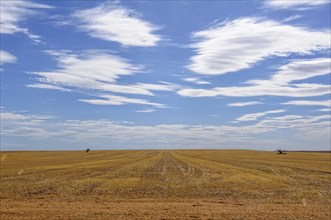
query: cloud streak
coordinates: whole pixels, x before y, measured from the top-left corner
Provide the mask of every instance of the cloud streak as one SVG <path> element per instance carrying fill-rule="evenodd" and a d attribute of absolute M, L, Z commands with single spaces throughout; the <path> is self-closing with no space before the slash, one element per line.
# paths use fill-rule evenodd
<path fill-rule="evenodd" d="M 269 114 L 274 114 L 286 112 L 286 110 L 282 110 L 283 109 L 279 110 L 274 110 L 262 112 L 247 114 L 243 115 L 240 117 L 235 120 L 237 121 L 254 121 L 261 117 L 265 116 Z"/>
<path fill-rule="evenodd" d="M 311 59 L 293 60 L 287 64 L 279 67 L 277 72 L 268 80 L 253 80 L 247 81 L 244 86 L 216 87 L 212 89 L 183 89 L 177 92 L 182 96 L 195 97 L 209 97 L 220 96 L 239 97 L 262 96 L 267 96 L 265 95 L 274 96 L 299 97 L 310 97 L 330 94 L 331 86 L 325 84 L 299 83 L 295 81 L 303 80 L 318 76 L 322 76 L 330 73 L 330 58 L 315 58 Z"/>
<path fill-rule="evenodd" d="M 7 63 L 16 63 L 17 59 L 15 56 L 3 50 L 0 50 L 0 65 L 3 65 Z"/>
<path fill-rule="evenodd" d="M 191 77 L 187 78 L 183 78 L 184 81 L 197 84 L 200 85 L 204 85 L 209 84 L 211 83 L 206 81 L 199 79 L 201 78 L 194 77 Z"/>
<path fill-rule="evenodd" d="M 251 101 L 247 102 L 241 102 L 229 103 L 228 106 L 233 107 L 240 107 L 254 105 L 263 104 L 263 103 L 256 101 Z"/>
<path fill-rule="evenodd" d="M 78 23 L 76 25 L 80 30 L 88 33 L 91 37 L 109 41 L 117 42 L 125 46 L 156 46 L 161 39 L 159 35 L 153 33 L 159 28 L 148 21 L 142 20 L 137 12 L 108 2 L 106 2 L 94 8 L 86 9 L 75 12 L 73 16 Z"/>
<path fill-rule="evenodd" d="M 307 0 L 291 0 L 287 1 L 283 0 L 267 0 L 264 2 L 264 6 L 268 8 L 277 9 L 302 9 L 300 10 L 327 4 L 331 3 L 330 2 L 329 0 L 313 0 L 315 1 Z"/>
<path fill-rule="evenodd" d="M 322 106 L 331 108 L 331 100 L 316 101 L 306 100 L 295 100 L 293 101 L 286 102 L 281 104 L 286 105 L 304 106 Z"/>
<path fill-rule="evenodd" d="M 33 143 L 39 145 L 35 147 L 42 147 L 44 140 L 53 142 L 52 149 L 58 149 L 60 143 L 66 143 L 67 147 L 72 146 L 76 149 L 79 149 L 87 143 L 93 143 L 93 146 L 98 149 L 110 149 L 160 148 L 192 148 L 220 148 L 224 147 L 243 148 L 250 147 L 256 149 L 268 149 L 272 150 L 275 144 L 286 144 L 288 149 L 311 149 L 311 144 L 319 141 L 323 149 L 329 149 L 330 115 L 309 116 L 287 115 L 279 117 L 272 117 L 259 121 L 252 125 L 239 125 L 235 126 L 223 125 L 196 125 L 174 124 L 140 125 L 114 122 L 109 120 L 57 120 L 48 116 L 11 113 L 1 111 L 2 124 L 2 138 L 13 137 L 19 137 L 24 138 L 25 143 Z M 291 135 L 291 143 L 273 134 L 281 133 Z M 308 140 L 304 139 L 307 133 L 310 134 Z M 90 134 L 93 129 L 93 135 Z M 272 114 L 270 110 L 268 114 Z"/>
<path fill-rule="evenodd" d="M 135 112 L 142 113 L 148 113 L 155 112 L 155 109 L 144 109 L 142 110 L 138 110 Z"/>
<path fill-rule="evenodd" d="M 163 104 L 158 103 L 150 102 L 146 100 L 142 99 L 129 98 L 121 96 L 109 95 L 101 95 L 100 97 L 103 99 L 81 99 L 78 101 L 85 102 L 90 104 L 101 105 L 116 105 L 133 104 L 148 105 L 159 108 L 163 108 L 167 107 Z"/>
<path fill-rule="evenodd" d="M 35 84 L 30 84 L 26 86 L 29 88 L 33 88 L 44 89 L 57 90 L 65 92 L 69 92 L 72 91 L 72 90 L 64 88 L 60 86 L 48 84 L 37 83 Z"/>
<path fill-rule="evenodd" d="M 39 83 L 30 84 L 26 86 L 31 88 L 78 92 L 84 91 L 89 92 L 102 99 L 80 99 L 79 101 L 91 104 L 100 105 L 113 105 L 134 104 L 149 105 L 157 107 L 166 107 L 162 104 L 152 102 L 142 99 L 129 98 L 111 94 L 111 93 L 151 96 L 155 96 L 154 91 L 164 91 L 168 92 L 177 90 L 181 88 L 179 85 L 166 82 L 154 83 L 139 83 L 124 85 L 117 82 L 120 77 L 132 75 L 143 72 L 143 67 L 132 64 L 127 60 L 119 56 L 113 54 L 105 50 L 90 50 L 77 53 L 70 51 L 47 51 L 57 62 L 58 68 L 52 71 L 42 72 L 35 72 L 29 73 L 38 76 L 34 79 Z"/>
<path fill-rule="evenodd" d="M 141 67 L 131 64 L 126 60 L 118 56 L 112 54 L 107 51 L 84 51 L 80 53 L 75 53 L 68 51 L 48 51 L 46 52 L 53 56 L 58 63 L 58 69 L 50 72 L 33 72 L 32 74 L 39 76 L 38 81 L 45 84 L 55 85 L 67 87 L 75 87 L 81 89 L 92 89 L 113 92 L 122 92 L 143 94 L 150 95 L 149 91 L 137 88 L 133 88 L 114 84 L 119 77 L 126 75 L 131 75 L 137 72 L 141 71 Z"/>
<path fill-rule="evenodd" d="M 238 71 L 250 68 L 255 64 L 263 60 L 273 56 L 278 56 L 285 57 L 292 54 L 307 55 L 317 51 L 330 48 L 330 30 L 312 30 L 312 29 L 284 24 L 271 20 L 264 20 L 260 18 L 247 17 L 221 23 L 205 30 L 193 33 L 193 37 L 197 42 L 189 46 L 194 49 L 196 54 L 190 59 L 190 63 L 187 68 L 196 73 L 207 75 L 220 75 Z"/>
<path fill-rule="evenodd" d="M 1 26 L 0 33 L 3 34 L 8 34 L 23 33 L 27 35 L 33 42 L 37 43 L 41 43 L 40 36 L 32 34 L 29 29 L 21 27 L 20 23 L 28 18 L 28 17 L 37 15 L 40 10 L 46 9 L 50 9 L 53 7 L 45 4 L 36 3 L 26 0 L 16 0 L 14 1 L 0 1 L 0 9 L 1 14 L 0 25 Z"/>

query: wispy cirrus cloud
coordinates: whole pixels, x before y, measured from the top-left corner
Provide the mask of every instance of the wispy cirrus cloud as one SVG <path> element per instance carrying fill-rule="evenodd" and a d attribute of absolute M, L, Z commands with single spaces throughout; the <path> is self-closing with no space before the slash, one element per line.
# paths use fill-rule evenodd
<path fill-rule="evenodd" d="M 1 137 L 14 136 L 26 137 L 30 139 L 46 139 L 50 138 L 54 136 L 53 132 L 46 128 L 49 121 L 55 118 L 52 116 L 46 115 L 24 114 L 1 110 L 0 114 L 1 124 Z"/>
<path fill-rule="evenodd" d="M 128 76 L 143 72 L 143 67 L 138 65 L 133 64 L 128 60 L 105 50 L 89 50 L 80 52 L 64 51 L 47 51 L 57 62 L 57 67 L 55 70 L 42 72 L 33 72 L 29 73 L 37 76 L 35 79 L 37 83 L 27 85 L 27 87 L 41 89 L 50 89 L 64 91 L 70 91 L 74 92 L 87 91 L 92 93 L 101 99 L 80 99 L 79 101 L 97 105 L 114 105 L 133 104 L 150 105 L 158 107 L 164 107 L 162 104 L 150 102 L 142 99 L 129 98 L 111 94 L 114 93 L 136 95 L 155 96 L 154 91 L 175 91 L 182 87 L 175 84 L 166 82 L 152 83 L 142 83 L 138 82 L 134 84 L 119 84 L 118 79 L 123 76 Z"/>
<path fill-rule="evenodd" d="M 142 113 L 148 113 L 155 112 L 155 109 L 144 109 L 142 110 L 138 110 L 135 112 Z"/>
<path fill-rule="evenodd" d="M 75 24 L 79 30 L 86 32 L 92 37 L 104 40 L 117 42 L 125 46 L 156 46 L 161 39 L 161 37 L 153 32 L 160 28 L 149 22 L 142 19 L 138 12 L 112 3 L 106 2 L 96 7 L 77 11 L 73 15 Z"/>
<path fill-rule="evenodd" d="M 269 114 L 274 114 L 286 112 L 286 110 L 281 109 L 279 110 L 273 110 L 262 112 L 247 114 L 243 115 L 236 119 L 236 121 L 254 121 L 261 117 L 265 116 Z"/>
<path fill-rule="evenodd" d="M 294 15 L 290 16 L 284 19 L 283 22 L 288 22 L 298 19 L 302 17 L 302 15 Z"/>
<path fill-rule="evenodd" d="M 0 50 L 0 65 L 3 65 L 7 63 L 16 63 L 17 59 L 15 56 L 10 53 L 3 50 Z"/>
<path fill-rule="evenodd" d="M 331 73 L 331 62 L 330 58 L 315 58 L 311 59 L 303 59 L 293 60 L 287 64 L 279 67 L 279 68 L 276 74 L 272 76 L 271 80 L 272 82 L 280 85 L 284 85 L 294 81 L 297 81 L 311 78 L 312 77 L 324 75 Z"/>
<path fill-rule="evenodd" d="M 130 98 L 121 96 L 109 95 L 100 95 L 101 99 L 81 99 L 78 101 L 85 102 L 90 104 L 101 105 L 119 105 L 132 104 L 149 105 L 155 107 L 161 108 L 165 108 L 166 106 L 163 104 L 151 102 L 148 101 L 143 99 Z"/>
<path fill-rule="evenodd" d="M 297 81 L 308 79 L 312 77 L 321 76 L 331 73 L 330 66 L 330 58 L 314 58 L 312 59 L 293 60 L 287 64 L 279 67 L 277 72 L 268 80 L 253 80 L 247 81 L 245 86 L 216 87 L 212 89 L 183 89 L 177 92 L 182 96 L 197 97 L 209 97 L 220 96 L 239 97 L 262 96 L 271 95 L 276 96 L 299 97 L 309 97 L 330 94 L 331 86 L 326 84 L 300 83 L 296 82 Z"/>
<path fill-rule="evenodd" d="M 46 87 L 45 84 L 59 86 L 66 88 L 86 89 L 91 90 L 122 93 L 135 94 L 152 95 L 152 93 L 147 90 L 123 85 L 117 85 L 116 82 L 119 77 L 126 75 L 132 75 L 137 72 L 140 72 L 142 68 L 140 66 L 131 64 L 128 60 L 122 58 L 107 51 L 84 51 L 79 53 L 75 53 L 70 51 L 47 51 L 57 62 L 58 67 L 55 71 L 41 72 L 32 72 L 32 74 L 39 76 L 36 78 L 39 82 L 44 84 L 43 89 L 49 89 L 52 87 Z"/>
<path fill-rule="evenodd" d="M 330 48 L 330 30 L 315 30 L 307 28 L 285 24 L 276 21 L 259 18 L 249 17 L 237 19 L 232 21 L 226 21 L 218 25 L 215 25 L 211 28 L 194 33 L 193 38 L 197 41 L 189 46 L 194 49 L 196 53 L 190 60 L 190 64 L 186 67 L 196 73 L 207 75 L 217 75 L 224 74 L 250 68 L 255 64 L 263 60 L 273 56 L 281 56 L 285 57 L 294 54 L 304 55 L 311 54 L 315 51 L 318 51 Z"/>
<path fill-rule="evenodd" d="M 27 85 L 27 87 L 32 88 L 44 89 L 57 90 L 67 92 L 73 91 L 72 90 L 64 88 L 60 86 L 48 84 L 38 83 L 34 83 L 36 84 L 31 84 Z"/>
<path fill-rule="evenodd" d="M 254 101 L 251 101 L 247 102 L 241 102 L 229 103 L 228 106 L 233 107 L 240 107 L 254 105 L 263 104 L 262 102 Z"/>
<path fill-rule="evenodd" d="M 282 128 L 308 128 L 306 127 L 311 126 L 313 127 L 317 125 L 325 127 L 326 128 L 325 132 L 330 130 L 330 120 L 331 116 L 329 115 L 308 116 L 296 115 L 283 115 L 285 116 L 267 118 L 267 119 L 260 121 L 256 124 L 257 126 L 268 127 L 273 127 L 273 128 L 277 127 L 281 129 Z M 322 132 L 325 136 L 325 133 L 321 131 L 321 134 Z M 328 133 L 328 138 L 330 138 L 330 136 Z"/>
<path fill-rule="evenodd" d="M 318 6 L 328 4 L 331 2 L 328 0 L 313 0 L 315 1 L 307 0 L 265 0 L 264 2 L 264 6 L 268 8 L 275 9 L 293 9 L 300 10 Z"/>
<path fill-rule="evenodd" d="M 19 137 L 24 138 L 25 143 L 33 143 L 38 148 L 43 147 L 43 140 L 50 141 L 54 144 L 47 149 L 59 149 L 59 143 L 66 143 L 66 147 L 72 147 L 75 149 L 79 149 L 87 143 L 93 143 L 93 146 L 101 149 L 114 148 L 119 149 L 128 148 L 132 149 L 139 148 L 166 148 L 170 149 L 177 148 L 218 148 L 222 147 L 243 148 L 249 147 L 253 148 L 268 149 L 272 150 L 275 143 L 280 144 L 286 144 L 288 149 L 311 149 L 311 144 L 318 140 L 320 148 L 325 149 L 329 149 L 330 115 L 307 116 L 291 115 L 286 115 L 279 117 L 269 117 L 266 119 L 258 121 L 254 124 L 250 125 L 238 125 L 234 126 L 224 125 L 205 125 L 201 124 L 197 125 L 173 124 L 139 125 L 123 122 L 116 122 L 104 119 L 100 120 L 56 120 L 49 116 L 12 113 L 2 111 L 1 114 L 2 121 L 1 125 L 2 131 L 2 138 L 11 137 Z M 291 143 L 274 135 L 275 133 L 291 135 Z M 89 133 L 93 129 L 93 136 Z M 309 139 L 306 137 L 309 132 Z"/>
<path fill-rule="evenodd" d="M 211 83 L 206 81 L 199 79 L 201 78 L 195 77 L 189 77 L 187 78 L 183 78 L 184 81 L 194 83 L 200 85 L 204 85 L 209 84 Z"/>
<path fill-rule="evenodd" d="M 30 119 L 32 118 L 21 114 L 17 114 L 12 112 L 1 112 L 1 120 L 19 120 Z"/>
<path fill-rule="evenodd" d="M 146 90 L 155 91 L 174 91 L 183 87 L 177 84 L 166 82 L 160 82 L 158 83 L 153 84 L 149 83 L 138 83 L 131 85 L 137 88 L 146 89 Z"/>
<path fill-rule="evenodd" d="M 28 17 L 33 16 L 38 14 L 40 10 L 53 8 L 53 7 L 45 4 L 37 3 L 31 2 L 33 1 L 23 0 L 8 1 L 0 1 L 0 27 L 1 25 L 0 32 L 2 34 L 8 34 L 23 33 L 27 35 L 33 42 L 37 43 L 41 43 L 40 36 L 31 33 L 29 29 L 20 26 L 20 23 L 28 18 Z"/>
<path fill-rule="evenodd" d="M 291 101 L 282 103 L 284 105 L 288 105 L 305 106 L 322 106 L 331 108 L 331 100 L 314 101 L 312 100 L 293 100 L 295 101 Z"/>
<path fill-rule="evenodd" d="M 0 112 L 1 120 L 1 121 L 5 127 L 6 124 L 9 124 L 17 126 L 38 126 L 47 121 L 55 118 L 54 116 L 48 115 L 28 114 L 19 113 L 15 112 L 6 111 L 2 109 Z"/>

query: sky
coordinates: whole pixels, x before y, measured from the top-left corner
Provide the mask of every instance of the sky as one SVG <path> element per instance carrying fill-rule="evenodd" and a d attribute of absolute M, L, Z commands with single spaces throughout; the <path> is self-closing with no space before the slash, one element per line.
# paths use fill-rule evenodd
<path fill-rule="evenodd" d="M 116 149 L 189 149 L 330 150 L 330 101 L 331 90 L 330 81 L 330 0 L 297 0 L 195 1 L 94 1 L 1 0 L 1 48 L 0 52 L 1 102 L 1 150 L 49 150 Z"/>

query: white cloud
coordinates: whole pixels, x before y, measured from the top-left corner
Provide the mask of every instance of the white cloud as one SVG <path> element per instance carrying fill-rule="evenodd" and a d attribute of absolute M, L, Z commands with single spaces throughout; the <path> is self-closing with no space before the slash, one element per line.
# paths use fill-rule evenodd
<path fill-rule="evenodd" d="M 26 0 L 4 1 L 0 1 L 0 27 L 1 25 L 0 34 L 13 34 L 21 32 L 25 34 L 32 40 L 36 43 L 41 43 L 40 36 L 32 34 L 27 28 L 20 27 L 20 22 L 26 19 L 30 16 L 37 15 L 39 9 L 49 9 L 53 7 L 44 4 L 36 3 Z"/>
<path fill-rule="evenodd" d="M 54 143 L 46 149 L 60 149 L 59 146 L 63 145 L 80 149 L 88 143 L 93 144 L 94 149 L 102 149 L 102 147 L 108 147 L 120 149 L 127 148 L 173 148 L 220 148 L 224 147 L 241 148 L 245 147 L 265 149 L 273 149 L 275 144 L 286 144 L 286 149 L 311 149 L 313 145 L 315 150 L 329 148 L 330 130 L 330 115 L 309 116 L 289 115 L 270 118 L 257 122 L 256 124 L 247 126 L 238 124 L 230 126 L 226 125 L 196 125 L 174 124 L 141 125 L 137 125 L 130 123 L 114 122 L 106 119 L 98 120 L 55 120 L 47 116 L 41 116 L 25 114 L 15 115 L 17 116 L 9 116 L 10 120 L 2 120 L 1 125 L 2 137 L 4 140 L 8 137 L 21 137 L 27 147 L 30 144 L 36 147 L 45 147 L 44 139 L 48 143 Z M 10 144 L 19 144 L 14 141 L 20 138 L 5 141 Z M 281 133 L 286 137 L 278 137 Z M 8 116 L 11 112 L 5 112 Z M 90 134 L 93 129 L 93 135 Z M 28 141 L 32 138 L 32 142 Z M 36 122 L 36 117 L 39 118 Z"/>
<path fill-rule="evenodd" d="M 218 96 L 239 97 L 262 96 L 270 95 L 271 96 L 301 97 L 309 97 L 325 95 L 330 93 L 331 88 L 329 85 L 313 84 L 298 84 L 287 86 L 281 86 L 262 84 L 257 85 L 247 86 L 217 87 L 210 90 L 206 89 L 183 89 L 177 92 L 182 96 L 193 97 L 213 97 Z"/>
<path fill-rule="evenodd" d="M 316 6 L 327 4 L 331 3 L 330 2 L 329 0 L 265 0 L 264 5 L 269 8 L 276 9 L 304 9 Z"/>
<path fill-rule="evenodd" d="M 211 84 L 209 82 L 201 80 L 200 78 L 195 77 L 191 77 L 189 78 L 183 78 L 183 80 L 189 82 L 201 85 L 207 84 Z"/>
<path fill-rule="evenodd" d="M 19 114 L 14 113 L 10 112 L 0 112 L 1 116 L 1 118 L 0 116 L 1 120 L 20 120 L 29 119 L 30 117 Z"/>
<path fill-rule="evenodd" d="M 262 117 L 269 114 L 275 114 L 279 113 L 286 112 L 286 110 L 273 110 L 269 111 L 262 112 L 247 114 L 243 115 L 235 120 L 239 121 L 254 121 L 261 117 Z"/>
<path fill-rule="evenodd" d="M 46 52 L 54 57 L 58 64 L 57 69 L 46 72 L 33 72 L 29 74 L 37 75 L 36 79 L 39 83 L 32 84 L 26 86 L 31 88 L 48 89 L 52 89 L 64 91 L 87 91 L 98 94 L 101 99 L 81 99 L 80 101 L 92 104 L 103 105 L 112 105 L 135 104 L 150 105 L 158 107 L 165 107 L 162 104 L 150 102 L 146 100 L 130 98 L 112 95 L 109 93 L 116 93 L 136 95 L 154 96 L 153 91 L 174 91 L 181 88 L 179 85 L 167 82 L 161 82 L 157 84 L 149 83 L 137 83 L 128 85 L 118 84 L 117 80 L 122 76 L 132 75 L 142 71 L 142 67 L 137 65 L 132 64 L 127 60 L 104 50 L 90 50 L 79 53 L 75 53 L 71 51 L 48 51 Z"/>
<path fill-rule="evenodd" d="M 146 90 L 130 86 L 118 85 L 115 84 L 117 79 L 121 76 L 126 75 L 131 75 L 142 70 L 140 66 L 130 64 L 129 61 L 105 51 L 85 51 L 79 54 L 66 51 L 47 51 L 52 55 L 53 55 L 58 63 L 58 69 L 50 72 L 33 72 L 33 74 L 40 76 L 38 79 L 41 83 L 55 85 L 65 87 L 74 87 L 80 89 L 87 89 L 111 92 L 134 94 L 152 95 L 152 93 Z"/>
<path fill-rule="evenodd" d="M 133 104 L 148 105 L 160 108 L 164 108 L 167 107 L 163 104 L 150 102 L 146 100 L 141 99 L 129 98 L 120 96 L 110 95 L 101 95 L 100 97 L 103 99 L 80 99 L 79 101 L 85 102 L 90 104 L 101 105 L 116 105 Z"/>
<path fill-rule="evenodd" d="M 17 59 L 15 56 L 5 51 L 1 50 L 0 51 L 0 65 L 2 65 L 8 63 L 15 63 Z"/>
<path fill-rule="evenodd" d="M 54 85 L 46 84 L 39 83 L 37 84 L 31 84 L 26 86 L 30 88 L 46 89 L 56 90 L 69 92 L 70 91 L 72 90 L 64 88 L 63 87 Z"/>
<path fill-rule="evenodd" d="M 0 113 L 1 125 L 1 138 L 12 136 L 26 137 L 30 139 L 36 139 L 41 140 L 50 138 L 57 135 L 54 132 L 47 128 L 49 124 L 50 120 L 56 119 L 55 117 L 50 115 L 41 115 L 22 113 L 16 113 L 2 110 Z M 2 143 L 1 144 L 3 147 Z"/>
<path fill-rule="evenodd" d="M 330 120 L 331 116 L 329 115 L 310 116 L 292 115 L 285 115 L 285 116 L 269 118 L 261 121 L 256 124 L 257 126 L 268 127 L 289 128 L 295 128 L 293 127 L 300 128 L 306 128 L 310 126 L 313 127 L 318 123 L 319 124 L 322 120 L 322 124 L 327 126 L 328 124 L 330 127 Z M 330 134 L 327 135 L 330 136 Z"/>
<path fill-rule="evenodd" d="M 27 127 L 32 126 L 30 127 L 40 126 L 50 120 L 55 118 L 54 116 L 46 115 L 40 115 L 26 114 L 11 112 L 1 110 L 0 114 L 1 124 L 1 129 L 6 129 L 7 125 L 9 125 L 14 128 L 17 129 L 21 127 Z"/>
<path fill-rule="evenodd" d="M 304 106 L 320 106 L 331 107 L 331 100 L 316 101 L 306 100 L 294 100 L 296 101 L 291 101 L 283 103 L 281 104 L 285 105 L 289 105 Z"/>
<path fill-rule="evenodd" d="M 134 88 L 139 88 L 147 90 L 156 91 L 174 91 L 178 89 L 183 88 L 179 85 L 167 82 L 163 82 L 163 84 L 158 84 L 142 83 L 138 83 L 130 86 L 136 87 Z"/>
<path fill-rule="evenodd" d="M 196 53 L 191 59 L 191 63 L 187 66 L 190 70 L 200 74 L 211 75 L 215 75 L 224 74 L 250 68 L 255 64 L 267 58 L 274 56 L 288 56 L 292 54 L 306 55 L 321 50 L 330 48 L 330 30 L 314 30 L 307 28 L 289 25 L 270 20 L 265 20 L 257 18 L 248 17 L 225 22 L 219 25 L 216 25 L 208 29 L 194 33 L 193 37 L 198 41 L 190 46 L 195 49 Z"/>
<path fill-rule="evenodd" d="M 1 120 L 27 120 L 25 119 L 31 120 L 44 121 L 46 120 L 55 118 L 54 116 L 48 115 L 41 115 L 29 114 L 25 114 L 10 112 L 2 110 L 0 113 L 1 115 Z"/>
<path fill-rule="evenodd" d="M 288 22 L 298 19 L 302 17 L 302 15 L 292 15 L 294 16 L 290 16 L 284 19 L 283 22 Z"/>
<path fill-rule="evenodd" d="M 87 50 L 80 53 L 75 53 L 68 51 L 47 51 L 49 54 L 54 56 L 58 62 L 58 67 L 59 65 L 61 71 L 69 75 L 76 75 L 81 76 L 95 80 L 107 82 L 115 82 L 120 76 L 125 75 L 130 75 L 141 70 L 140 66 L 130 64 L 128 60 L 124 59 L 105 50 Z"/>
<path fill-rule="evenodd" d="M 278 68 L 278 71 L 268 80 L 251 80 L 247 82 L 245 86 L 218 87 L 211 89 L 183 89 L 177 92 L 182 96 L 197 97 L 203 97 L 224 96 L 237 97 L 260 96 L 270 95 L 275 96 L 300 97 L 309 97 L 330 94 L 331 86 L 324 84 L 300 83 L 294 81 L 304 80 L 313 77 L 325 75 L 330 73 L 330 58 L 315 58 L 311 59 L 294 60 L 289 63 Z"/>
<path fill-rule="evenodd" d="M 138 110 L 135 112 L 144 113 L 148 113 L 155 112 L 155 109 L 144 109 L 142 110 Z"/>
<path fill-rule="evenodd" d="M 252 105 L 263 104 L 262 102 L 254 101 L 251 101 L 247 102 L 243 102 L 229 103 L 228 106 L 235 107 L 249 106 Z"/>
<path fill-rule="evenodd" d="M 88 32 L 91 37 L 98 38 L 104 40 L 117 42 L 125 46 L 155 46 L 161 39 L 161 37 L 153 33 L 159 28 L 148 22 L 141 19 L 137 12 L 108 2 L 107 2 L 94 8 L 77 11 L 77 12 L 73 14 L 75 21 L 78 21 L 77 27 L 83 31 Z"/>
<path fill-rule="evenodd" d="M 279 70 L 271 79 L 272 82 L 280 85 L 284 85 L 290 82 L 295 81 L 301 80 L 308 79 L 312 77 L 324 75 L 329 74 L 331 71 L 330 67 L 331 63 L 330 62 L 330 58 L 313 58 L 315 59 L 310 59 L 294 60 L 287 64 L 280 67 Z"/>

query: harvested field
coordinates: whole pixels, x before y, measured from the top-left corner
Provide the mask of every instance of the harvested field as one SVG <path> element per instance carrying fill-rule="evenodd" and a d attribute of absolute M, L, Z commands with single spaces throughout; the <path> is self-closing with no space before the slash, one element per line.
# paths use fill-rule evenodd
<path fill-rule="evenodd" d="M 169 151 L 148 150 L 144 151 L 90 151 L 90 153 L 74 151 L 44 152 L 1 152 L 1 219 L 191 219 L 331 219 L 331 153 L 292 152 L 286 155 L 278 155 L 273 152 L 234 150 L 179 150 Z"/>

